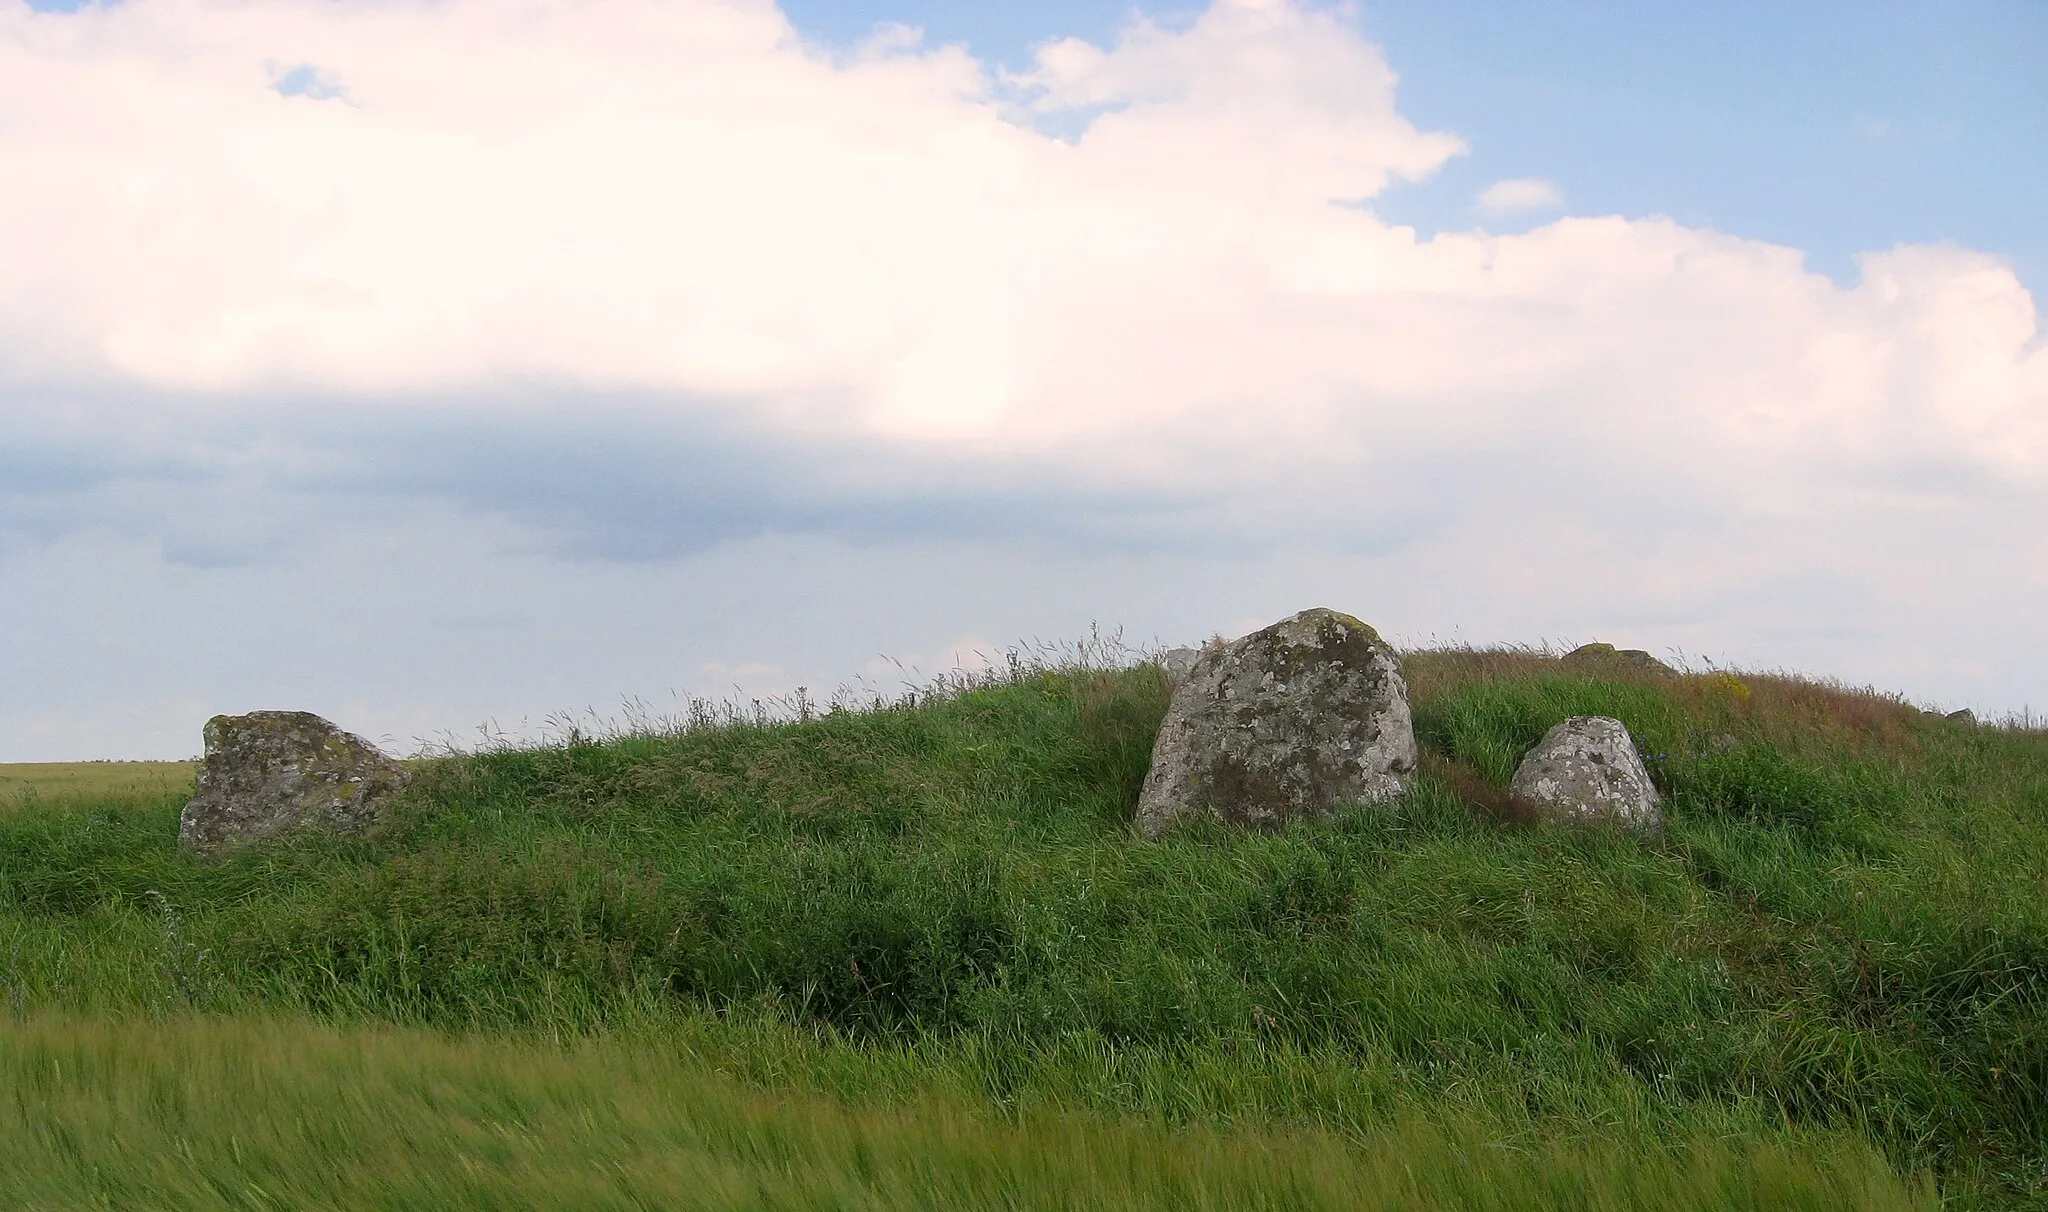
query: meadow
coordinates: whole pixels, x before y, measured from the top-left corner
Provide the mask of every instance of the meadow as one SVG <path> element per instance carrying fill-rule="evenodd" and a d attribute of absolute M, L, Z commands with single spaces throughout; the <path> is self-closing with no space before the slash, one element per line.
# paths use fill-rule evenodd
<path fill-rule="evenodd" d="M 195 762 L 110 761 L 58 763 L 0 763 L 0 809 L 34 798 L 53 797 L 75 801 L 83 799 L 128 801 L 190 795 L 196 772 Z"/>
<path fill-rule="evenodd" d="M 1159 668 L 1072 653 L 846 710 L 791 704 L 788 719 L 731 711 L 428 760 L 388 822 L 370 838 L 312 837 L 205 865 L 175 847 L 183 785 L 21 790 L 0 801 L 0 988 L 13 1019 L 0 1045 L 0 1202 L 37 1207 L 1871 1207 L 2021 1207 L 2048 1200 L 2048 733 L 1946 721 L 1874 692 L 1770 674 L 1590 675 L 1534 651 L 1406 653 L 1425 770 L 1405 797 L 1267 835 L 1193 827 L 1144 843 L 1129 821 L 1170 686 Z M 1657 839 L 1532 825 L 1503 790 L 1521 752 L 1565 714 L 1611 714 L 1627 722 L 1667 799 L 1668 829 Z"/>

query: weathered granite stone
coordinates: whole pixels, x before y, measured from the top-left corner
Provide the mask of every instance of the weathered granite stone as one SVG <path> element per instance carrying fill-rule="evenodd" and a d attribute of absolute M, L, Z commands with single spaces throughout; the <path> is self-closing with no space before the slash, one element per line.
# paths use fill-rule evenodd
<path fill-rule="evenodd" d="M 1603 824 L 1655 833 L 1662 830 L 1661 800 L 1625 726 L 1618 719 L 1576 715 L 1553 727 L 1523 759 L 1511 780 L 1510 794 L 1534 807 L 1541 819 L 1567 824 Z"/>
<path fill-rule="evenodd" d="M 410 780 L 410 772 L 361 739 L 309 712 L 259 711 L 245 715 L 212 717 L 204 727 L 205 757 L 198 773 L 195 797 L 184 807 L 179 840 L 203 856 L 216 856 L 245 843 L 258 841 L 312 824 L 323 824 L 344 832 L 359 832 L 372 823 L 391 796 Z"/>
<path fill-rule="evenodd" d="M 1345 801 L 1389 799 L 1401 793 L 1417 763 L 1417 750 L 1399 658 L 1371 627 L 1347 614 L 1313 608 L 1226 645 L 1202 651 L 1176 689 L 1157 739 L 1136 820 L 1144 835 L 1156 838 L 1181 818 L 1207 817 L 1235 825 L 1272 828 L 1292 820 L 1323 815 Z"/>
<path fill-rule="evenodd" d="M 1972 709 L 1966 708 L 1947 713 L 1944 717 L 1949 722 L 1972 726 L 1977 722 Z"/>
<path fill-rule="evenodd" d="M 1675 677 L 1677 671 L 1645 650 L 1637 649 L 1617 649 L 1608 643 L 1589 643 L 1562 656 L 1562 664 L 1592 674 L 1632 674 L 1640 676 Z"/>

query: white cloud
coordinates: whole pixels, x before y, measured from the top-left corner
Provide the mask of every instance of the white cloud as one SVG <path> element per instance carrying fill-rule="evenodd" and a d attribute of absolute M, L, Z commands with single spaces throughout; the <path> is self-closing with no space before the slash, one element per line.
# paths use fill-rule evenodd
<path fill-rule="evenodd" d="M 1562 208 L 1564 201 L 1562 191 L 1554 182 L 1538 178 L 1512 178 L 1496 182 L 1480 193 L 1476 201 L 1479 208 L 1491 214 L 1504 215 L 1528 211 Z"/>
<path fill-rule="evenodd" d="M 1436 584 L 1441 617 L 1484 594 L 1519 604 L 1458 617 L 1510 627 L 1655 627 L 1735 648 L 1823 620 L 1866 630 L 1865 668 L 1891 668 L 1902 628 L 1950 627 L 1959 603 L 1992 600 L 2031 574 L 1959 550 L 2025 550 L 2048 488 L 2048 364 L 2032 297 L 1995 256 L 1947 246 L 1871 252 L 1853 288 L 1806 271 L 1799 251 L 1653 219 L 1564 217 L 1521 235 L 1455 233 L 1424 240 L 1352 203 L 1432 172 L 1465 147 L 1400 115 L 1391 68 L 1339 13 L 1266 0 L 1224 0 L 1183 30 L 1137 21 L 1113 47 L 1056 41 L 1019 77 L 993 77 L 961 48 L 926 49 L 896 30 L 844 55 L 804 44 L 766 0 L 591 0 L 587 3 L 133 0 L 61 15 L 0 3 L 0 409 L 15 433 L 48 432 L 75 398 L 111 401 L 96 423 L 130 462 L 46 492 L 29 473 L 0 479 L 0 528 L 43 534 L 74 516 L 130 534 L 155 510 L 211 533 L 210 513 L 260 515 L 255 497 L 345 493 L 374 479 L 362 431 L 440 411 L 487 435 L 490 415 L 607 427 L 601 399 L 796 454 L 747 465 L 832 491 L 767 510 L 733 490 L 744 525 L 803 529 L 867 501 L 927 494 L 956 523 L 975 494 L 1032 511 L 1014 530 L 1174 544 L 1323 545 Z M 712 507 L 643 489 L 667 446 L 636 446 L 629 493 L 588 467 L 529 494 L 585 529 Z M 549 519 L 507 507 L 533 460 L 491 474 L 451 452 L 443 483 L 413 467 L 413 492 L 542 529 Z M 136 488 L 148 455 L 234 492 Z M 1546 181 L 1500 181 L 1480 201 L 1531 209 L 1561 202 Z M 247 437 L 217 446 L 160 421 L 168 402 Z M 918 644 L 1001 631 L 963 617 Z M 1216 624 L 1271 604 L 1238 596 Z M 2043 656 L 2021 659 L 2010 678 L 2048 674 Z M 1435 628 L 1418 597 L 1410 633 Z"/>
<path fill-rule="evenodd" d="M 1567 219 L 1523 236 L 1445 235 L 1429 242 L 1330 200 L 1371 196 L 1393 179 L 1425 176 L 1463 145 L 1403 120 L 1383 58 L 1335 13 L 1226 0 L 1182 32 L 1139 22 L 1110 50 L 1060 41 L 1006 88 L 957 48 L 924 51 L 881 39 L 847 62 L 806 47 L 767 3 L 628 0 L 549 5 L 136 0 L 72 15 L 0 10 L 0 231 L 0 355 L 13 370 L 244 398 L 281 390 L 422 398 L 519 381 L 655 390 L 790 425 L 1089 458 L 1142 438 L 1154 463 L 1223 448 L 1262 465 L 1339 462 L 1390 442 L 1458 443 L 1493 432 L 1508 411 L 1619 444 L 1665 441 L 1675 429 L 1733 458 L 1926 452 L 1929 445 L 2007 466 L 2039 463 L 2041 370 L 2030 297 L 1996 262 L 1960 250 L 1910 249 L 1875 257 L 1859 290 L 1832 289 L 1787 250 L 1654 221 Z M 1072 145 L 1004 120 L 1020 88 L 1031 110 L 1110 105 Z M 301 64 L 347 102 L 278 94 L 278 64 Z M 1535 202 L 1540 182 L 1490 189 L 1507 201 Z"/>

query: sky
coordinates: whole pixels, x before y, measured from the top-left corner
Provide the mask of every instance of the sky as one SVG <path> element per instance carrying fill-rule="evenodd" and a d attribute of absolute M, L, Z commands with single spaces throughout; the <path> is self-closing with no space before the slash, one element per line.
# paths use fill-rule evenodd
<path fill-rule="evenodd" d="M 2048 707 L 2048 363 L 2035 298 L 2048 274 L 2048 9 L 2033 3 L 1718 5 L 1315 3 L 1227 0 L 1204 6 L 768 0 L 138 0 L 80 5 L 0 0 L 0 761 L 186 757 L 215 712 L 311 709 L 398 752 L 674 711 L 686 698 L 889 691 L 1014 646 L 1116 631 L 1138 647 L 1241 634 L 1310 605 L 1349 610 L 1401 644 L 1613 642 L 1691 664 L 1805 672 L 1993 716 Z"/>

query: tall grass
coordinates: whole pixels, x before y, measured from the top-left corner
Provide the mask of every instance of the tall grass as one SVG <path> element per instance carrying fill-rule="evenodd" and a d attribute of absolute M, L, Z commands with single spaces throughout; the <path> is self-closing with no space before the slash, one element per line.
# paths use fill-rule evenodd
<path fill-rule="evenodd" d="M 1018 666 L 938 695 L 776 721 L 737 716 L 664 730 L 443 758 L 427 764 L 393 823 L 372 839 L 311 838 L 204 866 L 175 849 L 177 799 L 25 804 L 0 818 L 0 979 L 19 1014 L 309 1013 L 337 1023 L 382 1022 L 563 1038 L 654 1031 L 723 1041 L 716 1066 L 763 1091 L 791 1081 L 896 1106 L 930 1088 L 1011 1114 L 1034 1105 L 1168 1124 L 1308 1129 L 1368 1143 L 1399 1124 L 1646 1156 L 1726 1135 L 1766 1148 L 1853 1132 L 1963 1205 L 2048 1199 L 2048 738 L 2032 731 L 1955 726 L 1878 695 L 1772 676 L 1584 677 L 1537 653 L 1439 652 L 1408 657 L 1426 773 L 1403 799 L 1266 835 L 1190 826 L 1156 845 L 1135 839 L 1128 822 L 1170 687 L 1157 667 Z M 1563 716 L 1593 712 L 1627 721 L 1669 802 L 1660 840 L 1532 827 L 1502 790 L 1520 752 Z"/>
<path fill-rule="evenodd" d="M 1703 1138 L 1684 1151 L 1635 1152 L 1595 1143 L 1511 1142 L 1415 1121 L 1391 1122 L 1361 1141 L 1297 1129 L 1185 1129 L 1036 1108 L 1006 1117 L 943 1087 L 896 1107 L 853 1106 L 814 1094 L 748 1092 L 666 1042 L 612 1038 L 561 1047 L 387 1029 L 342 1031 L 299 1022 L 176 1019 L 143 1029 L 38 1015 L 0 1035 L 0 1080 L 15 1096 L 0 1103 L 0 1203 L 8 1207 L 237 1209 L 336 1208 L 1130 1209 L 1932 1209 L 1931 1191 L 1901 1186 L 1868 1147 L 1841 1137 L 1788 1146 Z"/>

